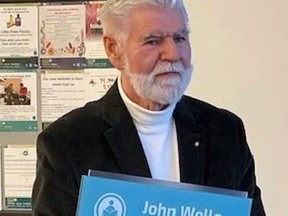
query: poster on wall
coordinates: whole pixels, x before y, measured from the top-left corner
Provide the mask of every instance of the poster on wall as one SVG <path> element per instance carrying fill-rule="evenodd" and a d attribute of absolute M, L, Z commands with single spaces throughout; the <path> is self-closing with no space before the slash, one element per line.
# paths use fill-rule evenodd
<path fill-rule="evenodd" d="M 40 56 L 40 65 L 42 69 L 77 69 L 85 67 L 85 55 L 86 51 L 85 36 L 85 4 L 73 5 L 61 5 L 44 5 L 39 7 L 39 34 Z"/>
<path fill-rule="evenodd" d="M 87 48 L 85 58 L 86 56 L 86 68 L 113 68 L 112 64 L 110 62 L 107 57 L 103 43 L 102 37 L 103 35 L 103 30 L 101 22 L 100 11 L 104 4 L 105 4 L 106 0 L 101 1 L 89 2 L 86 6 L 86 35 L 85 33 L 86 38 L 85 39 Z"/>
<path fill-rule="evenodd" d="M 0 69 L 10 69 L 8 68 L 17 69 L 20 67 L 33 68 L 38 68 L 38 6 L 9 6 L 2 4 L 0 7 L 0 49 L 0 59 L 1 57 Z"/>
<path fill-rule="evenodd" d="M 19 131 L 38 131 L 37 112 L 37 104 L 36 73 L 35 71 L 31 72 L 7 71 L 1 71 L 0 74 L 0 131 L 12 131 L 10 132 Z"/>
<path fill-rule="evenodd" d="M 87 69 L 84 71 L 66 71 L 58 72 L 60 71 L 52 72 L 54 71 L 44 72 L 44 70 L 41 74 L 41 92 L 42 122 L 47 123 L 55 121 L 55 120 L 71 110 L 85 105 L 87 102 L 96 100 L 103 96 L 115 81 L 118 73 L 115 69 L 106 70 L 96 69 Z"/>
<path fill-rule="evenodd" d="M 1 5 L 0 8 L 0 30 L 0 40 L 1 44 L 0 49 L 1 57 L 29 57 L 38 55 L 38 15 L 37 6 L 16 6 L 10 7 Z"/>
<path fill-rule="evenodd" d="M 3 146 L 3 170 L 4 188 L 3 192 L 4 196 L 4 202 L 3 209 L 10 210 L 31 209 L 31 201 L 32 189 L 36 174 L 36 149 L 35 145 L 14 145 Z"/>
<path fill-rule="evenodd" d="M 86 26 L 85 30 L 86 34 L 86 43 L 87 47 L 86 52 L 86 58 L 88 59 L 103 58 L 107 58 L 105 52 L 102 40 L 103 29 L 102 28 L 100 15 L 100 11 L 105 1 L 97 1 L 93 2 L 89 2 L 86 6 Z"/>

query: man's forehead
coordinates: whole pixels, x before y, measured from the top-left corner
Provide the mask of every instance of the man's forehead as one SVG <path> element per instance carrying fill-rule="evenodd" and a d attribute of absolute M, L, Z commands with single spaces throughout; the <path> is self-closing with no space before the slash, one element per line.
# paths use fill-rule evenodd
<path fill-rule="evenodd" d="M 128 21 L 134 28 L 138 28 L 137 27 L 146 29 L 149 31 L 154 31 L 154 32 L 158 30 L 162 31 L 166 29 L 169 31 L 183 31 L 183 29 L 187 29 L 186 23 L 183 15 L 180 11 L 176 10 L 152 10 L 142 9 L 144 10 L 139 10 L 139 12 L 134 12 Z"/>

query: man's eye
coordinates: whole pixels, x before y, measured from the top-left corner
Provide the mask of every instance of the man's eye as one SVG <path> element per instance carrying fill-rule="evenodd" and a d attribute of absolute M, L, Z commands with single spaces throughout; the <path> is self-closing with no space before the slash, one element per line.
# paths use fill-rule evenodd
<path fill-rule="evenodd" d="M 152 39 L 154 40 L 149 40 L 145 42 L 145 44 L 150 45 L 158 45 L 160 42 L 160 40 Z"/>
<path fill-rule="evenodd" d="M 180 43 L 186 41 L 186 38 L 185 37 L 177 36 L 173 38 L 175 39 L 173 40 L 177 43 Z"/>

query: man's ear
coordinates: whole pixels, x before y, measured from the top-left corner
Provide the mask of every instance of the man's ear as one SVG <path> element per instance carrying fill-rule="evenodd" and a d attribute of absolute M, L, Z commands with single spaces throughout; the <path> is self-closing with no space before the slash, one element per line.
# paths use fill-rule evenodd
<path fill-rule="evenodd" d="M 117 42 L 111 37 L 106 35 L 103 36 L 103 41 L 106 53 L 109 59 L 113 66 L 119 70 L 123 70 L 123 63 L 122 59 L 123 55 L 120 51 L 119 48 L 119 43 L 117 46 Z"/>

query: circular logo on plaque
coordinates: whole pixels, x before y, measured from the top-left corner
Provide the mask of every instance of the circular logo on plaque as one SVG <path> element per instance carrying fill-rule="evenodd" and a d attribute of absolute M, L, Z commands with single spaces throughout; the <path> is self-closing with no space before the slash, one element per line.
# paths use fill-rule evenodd
<path fill-rule="evenodd" d="M 126 212 L 126 207 L 125 203 L 121 197 L 117 194 L 113 193 L 106 193 L 98 199 L 94 207 L 94 216 L 125 216 Z"/>

